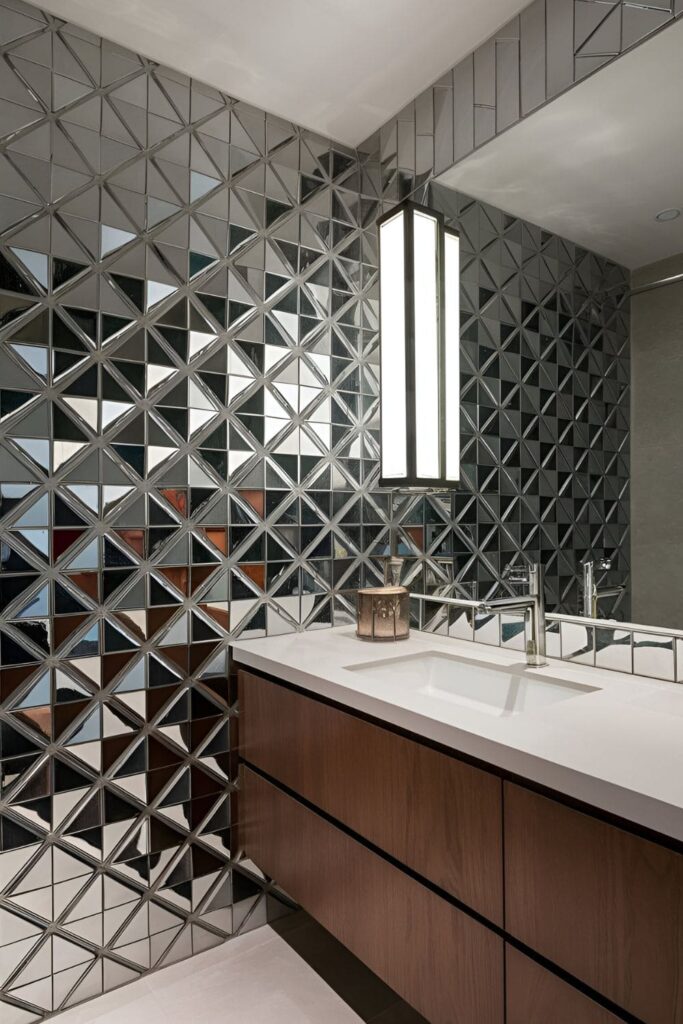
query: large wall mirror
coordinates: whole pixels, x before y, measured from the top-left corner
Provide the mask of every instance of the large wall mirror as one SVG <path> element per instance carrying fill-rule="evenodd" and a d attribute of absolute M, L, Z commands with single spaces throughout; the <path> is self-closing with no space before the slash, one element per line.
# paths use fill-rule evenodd
<path fill-rule="evenodd" d="M 510 214 L 510 244 L 489 263 L 509 278 L 486 281 L 486 237 L 468 239 L 478 268 L 475 276 L 463 265 L 463 287 L 489 288 L 496 329 L 503 331 L 508 300 L 522 330 L 507 350 L 498 337 L 499 437 L 504 448 L 506 417 L 529 428 L 533 443 L 518 456 L 522 477 L 535 457 L 542 479 L 533 492 L 542 522 L 544 501 L 557 503 L 552 518 L 566 578 L 575 580 L 562 595 L 562 611 L 683 630 L 683 102 L 683 20 L 601 69 L 453 166 L 436 180 L 431 201 L 463 222 L 462 195 Z M 547 241 L 534 268 L 527 263 L 518 282 L 526 225 L 538 225 Z M 543 425 L 531 427 L 534 402 L 542 404 Z M 535 362 L 535 372 L 525 380 L 524 356 Z M 536 303 L 536 316 L 525 324 L 524 311 Z M 505 388 L 516 393 L 506 413 Z M 463 358 L 466 363 L 468 338 L 464 335 Z M 467 395 L 463 396 L 463 417 L 467 418 Z M 471 371 L 485 378 L 486 366 Z M 592 587 L 592 604 L 584 584 Z"/>

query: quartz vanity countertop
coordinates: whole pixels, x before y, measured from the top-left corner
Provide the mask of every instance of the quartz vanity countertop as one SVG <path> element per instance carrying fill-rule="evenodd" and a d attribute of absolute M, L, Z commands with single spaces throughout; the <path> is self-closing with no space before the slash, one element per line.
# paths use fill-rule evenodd
<path fill-rule="evenodd" d="M 414 631 L 408 640 L 395 643 L 367 643 L 357 639 L 353 627 L 340 627 L 231 643 L 233 658 L 243 666 L 261 672 L 428 739 L 677 840 L 683 841 L 683 686 L 552 659 L 544 669 L 526 669 L 522 653 Z M 392 680 L 392 673 L 366 674 L 363 668 L 388 659 L 408 658 L 431 653 L 451 656 L 465 661 L 453 664 L 453 672 L 466 673 L 468 665 L 509 668 L 567 684 L 596 688 L 559 702 L 514 713 L 487 711 L 436 695 L 417 677 L 414 686 Z"/>

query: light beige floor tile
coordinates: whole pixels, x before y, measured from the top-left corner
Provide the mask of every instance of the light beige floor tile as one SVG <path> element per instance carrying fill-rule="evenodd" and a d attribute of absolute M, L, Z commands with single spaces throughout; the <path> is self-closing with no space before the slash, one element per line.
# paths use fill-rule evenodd
<path fill-rule="evenodd" d="M 361 1020 L 287 944 L 269 928 L 265 927 L 180 963 L 143 978 L 125 987 L 67 1011 L 56 1018 L 57 1024 L 215 1024 L 352 1024 L 360 1024 Z"/>

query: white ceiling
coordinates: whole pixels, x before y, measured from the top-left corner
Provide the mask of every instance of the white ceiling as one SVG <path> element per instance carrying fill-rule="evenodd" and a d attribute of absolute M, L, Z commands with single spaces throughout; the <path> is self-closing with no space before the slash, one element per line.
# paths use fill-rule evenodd
<path fill-rule="evenodd" d="M 683 207 L 683 19 L 601 70 L 444 173 L 440 182 L 517 215 L 632 268 L 638 267 L 683 251 L 683 216 L 666 223 L 655 222 L 655 215 L 662 209 Z"/>
<path fill-rule="evenodd" d="M 526 5 L 525 0 L 241 0 L 40 0 L 40 7 L 249 103 L 352 146 L 359 144 Z"/>

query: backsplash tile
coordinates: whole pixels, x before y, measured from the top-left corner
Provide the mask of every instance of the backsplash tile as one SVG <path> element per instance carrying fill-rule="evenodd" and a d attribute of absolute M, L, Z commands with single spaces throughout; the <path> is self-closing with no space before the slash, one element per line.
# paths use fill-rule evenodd
<path fill-rule="evenodd" d="M 645 632 L 634 632 L 633 637 L 633 656 L 634 672 L 640 674 L 651 675 L 667 681 L 676 681 L 676 642 L 673 638 L 658 634 L 649 634 Z"/>
<path fill-rule="evenodd" d="M 669 636 L 664 629 L 647 633 L 644 628 L 632 623 L 621 624 L 615 620 L 605 620 L 604 625 L 583 621 L 579 617 L 550 612 L 546 621 L 546 653 L 548 657 L 623 673 L 677 683 L 682 682 L 683 640 L 676 636 Z M 525 651 L 527 634 L 523 615 L 504 612 L 486 613 L 447 604 L 456 589 L 449 585 L 425 600 L 414 595 L 411 599 L 411 627 L 435 635 L 446 636 L 510 650 Z"/>

